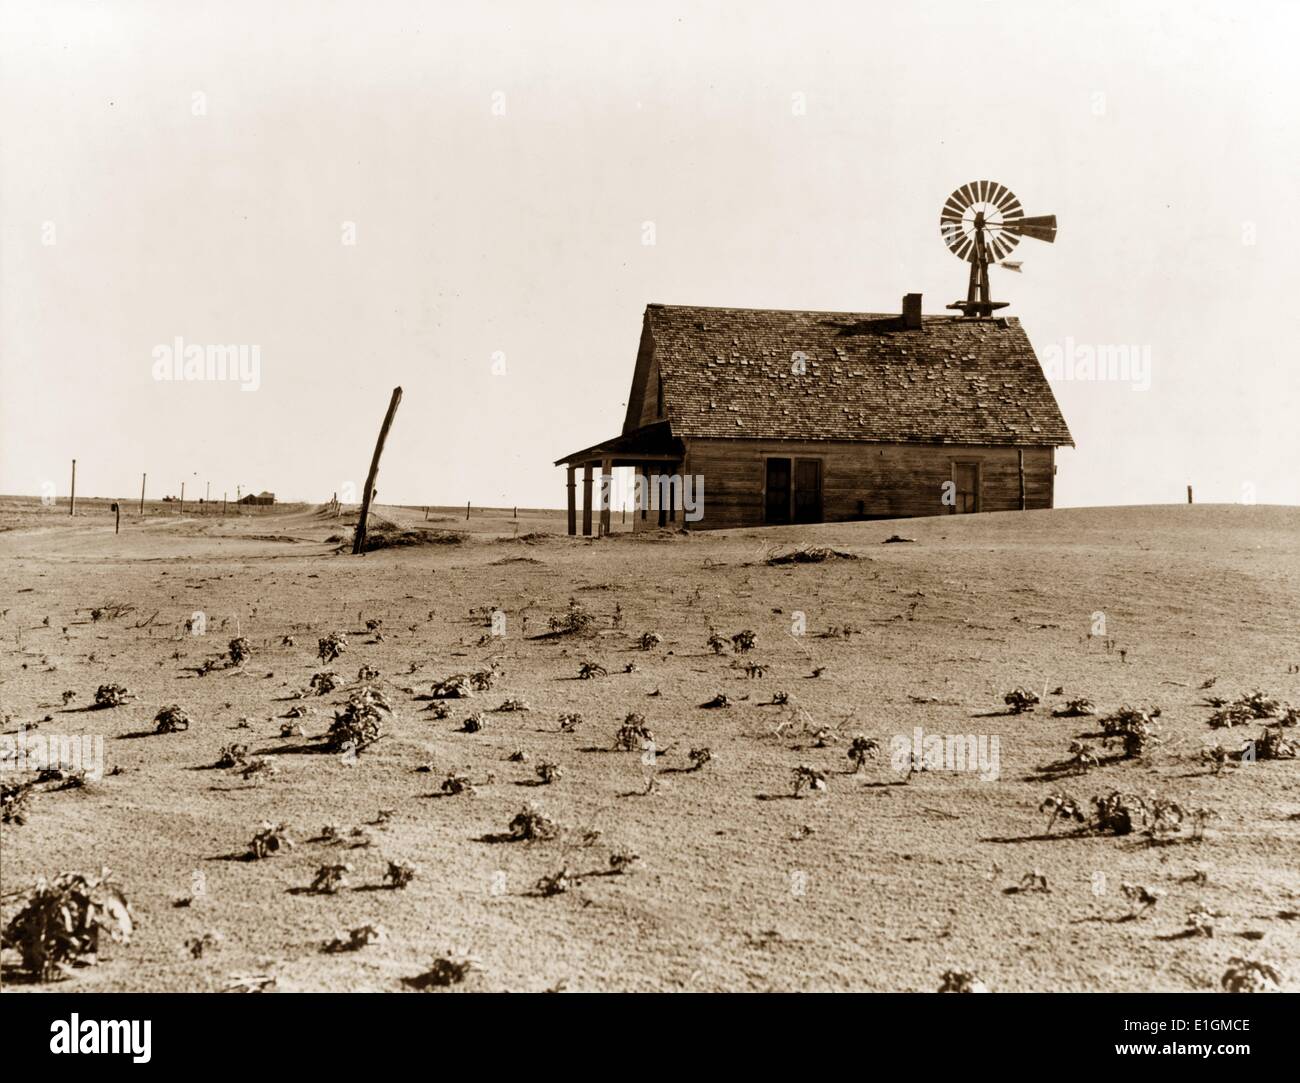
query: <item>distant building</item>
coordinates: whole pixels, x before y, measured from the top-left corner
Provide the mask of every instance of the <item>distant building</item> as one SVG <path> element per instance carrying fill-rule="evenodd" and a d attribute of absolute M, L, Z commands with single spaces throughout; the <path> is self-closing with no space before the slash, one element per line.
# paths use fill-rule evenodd
<path fill-rule="evenodd" d="M 1056 447 L 1074 443 L 1028 337 L 1015 317 L 922 316 L 920 295 L 906 296 L 902 315 L 648 305 L 622 434 L 557 461 L 568 468 L 568 533 L 577 533 L 576 469 L 583 469 L 582 534 L 592 534 L 592 472 L 632 466 L 641 478 L 635 530 L 673 524 L 705 529 L 1053 507 Z M 599 533 L 608 533 L 609 508 L 601 507 Z M 684 509 L 683 494 L 699 497 Z"/>
<path fill-rule="evenodd" d="M 270 492 L 264 491 L 255 495 L 251 493 L 242 498 L 239 503 L 246 505 L 273 505 L 275 502 L 275 494 Z"/>

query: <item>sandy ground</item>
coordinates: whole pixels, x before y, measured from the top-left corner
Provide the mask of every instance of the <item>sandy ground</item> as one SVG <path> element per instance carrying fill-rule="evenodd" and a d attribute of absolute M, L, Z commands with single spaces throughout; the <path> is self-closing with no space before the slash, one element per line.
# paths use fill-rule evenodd
<path fill-rule="evenodd" d="M 237 974 L 274 974 L 281 989 L 398 990 L 437 956 L 473 957 L 478 967 L 463 989 L 513 990 L 935 990 L 945 969 L 971 970 L 996 990 L 1196 990 L 1216 988 L 1230 956 L 1267 959 L 1300 981 L 1300 760 L 1248 763 L 1213 778 L 1198 756 L 1207 741 L 1238 748 L 1244 731 L 1211 730 L 1203 698 L 1257 689 L 1300 704 L 1300 509 L 1213 506 L 1074 510 L 599 540 L 565 538 L 560 513 L 478 514 L 380 508 L 406 526 L 463 532 L 454 542 L 343 556 L 328 539 L 349 529 L 313 507 L 278 509 L 238 518 L 127 515 L 117 536 L 104 502 L 81 502 L 79 514 L 0 500 L 0 698 L 7 734 L 39 721 L 38 733 L 104 735 L 105 768 L 121 770 L 83 788 L 41 793 L 26 824 L 0 832 L 0 890 L 10 893 L 59 870 L 112 868 L 136 911 L 137 935 L 62 986 L 98 990 L 214 990 Z M 1140 836 L 1044 835 L 1043 798 L 1061 789 L 1082 802 L 1116 788 L 1218 810 L 1203 840 L 1154 845 Z M 1083 776 L 1054 779 L 1044 773 L 1096 719 L 1051 718 L 1051 709 L 1081 695 L 1101 709 L 1159 704 L 1164 744 L 1150 762 L 1109 762 Z M 382 739 L 353 761 L 279 732 L 285 711 L 303 702 L 307 739 L 323 733 L 364 663 L 395 707 Z M 998 779 L 947 770 L 902 776 L 890 765 L 889 738 L 923 731 L 1000 738 Z M 432 681 L 496 662 L 505 675 L 439 720 L 428 698 Z M 213 765 L 222 746 L 238 740 L 275 762 L 280 775 L 257 786 Z M 494 841 L 528 800 L 564 825 L 559 841 Z M 618 848 L 641 857 L 625 875 L 585 875 L 569 892 L 544 898 L 533 889 L 544 873 L 603 873 Z M 261 861 L 241 860 L 261 820 L 284 821 L 297 847 Z M 627 713 L 645 714 L 660 756 L 610 750 Z M 861 558 L 773 568 L 768 555 L 799 544 L 829 545 Z M 389 939 L 354 952 L 322 953 L 321 943 L 364 923 L 382 924 Z M 593 636 L 543 636 L 573 598 L 596 617 Z M 332 896 L 305 892 L 319 865 L 350 862 L 349 886 Z M 196 674 L 239 633 L 254 645 L 246 665 Z M 752 628 L 758 645 L 743 658 L 706 647 L 710 626 L 726 636 Z M 805 763 L 826 771 L 827 792 L 791 797 L 791 769 Z M 846 745 L 859 732 L 881 740 L 883 756 L 851 774 Z M 311 841 L 329 824 L 368 825 L 369 847 Z M 188 732 L 153 736 L 153 715 L 176 702 L 195 720 Z M 388 859 L 416 864 L 419 876 L 402 892 L 378 888 Z M 124 707 L 87 711 L 97 686 L 112 680 L 135 695 Z M 1126 921 L 1125 881 L 1162 894 L 1145 916 Z M 1001 696 L 1019 684 L 1044 696 L 1034 713 L 1007 715 Z M 346 680 L 326 697 L 289 698 L 326 667 Z M 345 630 L 349 649 L 328 667 L 315 658 L 318 637 Z M 439 782 L 454 768 L 481 782 L 477 795 L 442 796 Z M 1181 935 L 1195 907 L 1215 913 L 1213 937 Z M 193 960 L 184 942 L 215 930 L 223 944 Z M 1036 869 L 1050 892 L 1010 891 Z M 134 609 L 93 622 L 88 610 L 116 602 Z M 563 767 L 558 782 L 535 785 L 542 761 Z M 682 770 L 700 746 L 714 757 L 702 771 Z M 609 676 L 577 680 L 586 660 L 602 663 Z M 458 732 L 476 709 L 488 720 L 481 733 Z M 526 700 L 529 712 L 494 712 L 508 696 Z M 30 989 L 6 957 L 5 987 Z M 505 612 L 505 636 L 491 636 L 490 610 Z M 185 620 L 204 612 L 206 635 L 186 633 Z M 562 712 L 583 714 L 575 732 L 560 732 Z M 363 629 L 366 618 L 382 619 L 382 642 Z M 663 641 L 643 652 L 637 640 L 651 630 Z M 699 706 L 721 691 L 731 707 Z M 915 543 L 881 544 L 897 531 Z"/>

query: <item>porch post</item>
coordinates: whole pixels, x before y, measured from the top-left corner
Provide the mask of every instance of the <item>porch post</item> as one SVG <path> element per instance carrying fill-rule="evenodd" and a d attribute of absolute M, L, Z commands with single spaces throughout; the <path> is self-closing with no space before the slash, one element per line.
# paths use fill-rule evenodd
<path fill-rule="evenodd" d="M 601 467 L 600 510 L 600 536 L 608 536 L 611 531 L 612 475 L 612 460 L 607 458 L 602 460 Z"/>
<path fill-rule="evenodd" d="M 571 464 L 567 464 L 567 533 L 571 536 L 576 535 L 576 492 L 575 467 Z"/>
<path fill-rule="evenodd" d="M 592 532 L 592 464 L 588 462 L 583 465 L 583 501 L 582 534 L 589 537 Z"/>

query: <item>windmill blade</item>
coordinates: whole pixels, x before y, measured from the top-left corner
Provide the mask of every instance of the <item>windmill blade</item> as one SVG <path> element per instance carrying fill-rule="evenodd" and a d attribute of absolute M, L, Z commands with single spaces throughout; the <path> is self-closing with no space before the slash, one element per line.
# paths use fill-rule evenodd
<path fill-rule="evenodd" d="M 993 198 L 993 203 L 1000 211 L 1004 220 L 1019 218 L 1023 215 L 1023 211 L 1018 200 L 1010 190 L 999 184 Z"/>
<path fill-rule="evenodd" d="M 1018 243 L 1018 238 L 1003 231 L 999 231 L 991 238 L 990 247 L 994 259 L 1000 261 L 1014 249 Z"/>
<path fill-rule="evenodd" d="M 1002 228 L 1011 233 L 1050 243 L 1054 242 L 1057 232 L 1056 215 L 1026 217 L 1005 221 Z"/>
<path fill-rule="evenodd" d="M 1022 264 L 1021 261 L 1004 261 L 999 263 L 999 266 L 1009 271 L 1021 273 Z"/>

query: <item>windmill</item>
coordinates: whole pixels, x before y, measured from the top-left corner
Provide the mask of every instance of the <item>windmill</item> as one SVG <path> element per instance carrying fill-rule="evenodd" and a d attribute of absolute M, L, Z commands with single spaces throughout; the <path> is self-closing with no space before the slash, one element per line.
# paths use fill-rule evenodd
<path fill-rule="evenodd" d="M 1010 270 L 1019 271 L 1019 262 L 1003 262 L 1023 236 L 1053 243 L 1057 230 L 1055 215 L 1026 217 L 1017 197 L 1002 184 L 990 181 L 978 181 L 961 186 L 949 196 L 941 212 L 940 227 L 945 243 L 956 256 L 971 263 L 967 298 L 946 307 L 959 310 L 967 317 L 986 317 L 1009 303 L 990 301 L 988 271 L 989 265 L 996 262 Z"/>

